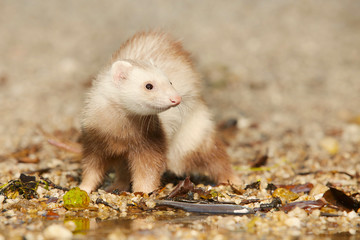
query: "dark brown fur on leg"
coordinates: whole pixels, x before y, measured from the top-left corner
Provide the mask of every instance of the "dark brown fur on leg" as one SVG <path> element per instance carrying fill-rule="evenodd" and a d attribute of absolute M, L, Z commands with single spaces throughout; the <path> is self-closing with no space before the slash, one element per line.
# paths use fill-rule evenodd
<path fill-rule="evenodd" d="M 111 192 L 116 189 L 122 191 L 130 191 L 130 184 L 131 180 L 130 171 L 128 164 L 128 160 L 123 157 L 117 157 L 119 158 L 112 160 L 115 172 L 115 180 L 113 184 L 106 189 L 106 191 Z"/>
<path fill-rule="evenodd" d="M 210 178 L 219 183 L 225 183 L 229 181 L 233 183 L 238 184 L 240 179 L 235 175 L 231 166 L 230 159 L 224 148 L 223 144 L 217 139 L 215 139 L 213 144 L 206 145 L 201 148 L 197 151 L 193 153 L 188 155 L 186 159 L 187 169 L 196 170 L 208 174 Z"/>

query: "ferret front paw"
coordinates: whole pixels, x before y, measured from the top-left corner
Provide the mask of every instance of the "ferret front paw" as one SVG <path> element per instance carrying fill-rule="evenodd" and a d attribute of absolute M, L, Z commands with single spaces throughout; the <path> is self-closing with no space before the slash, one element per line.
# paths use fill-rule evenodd
<path fill-rule="evenodd" d="M 91 187 L 91 186 L 83 184 L 80 184 L 79 188 L 82 190 L 86 191 L 89 195 L 93 190 Z"/>

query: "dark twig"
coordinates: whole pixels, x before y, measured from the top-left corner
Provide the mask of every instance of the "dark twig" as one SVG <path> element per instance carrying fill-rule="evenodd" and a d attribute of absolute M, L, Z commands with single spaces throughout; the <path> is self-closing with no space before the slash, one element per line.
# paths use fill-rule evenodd
<path fill-rule="evenodd" d="M 69 189 L 65 187 L 62 187 L 53 183 L 52 181 L 47 178 L 42 177 L 41 175 L 40 178 L 40 179 L 44 181 L 45 183 L 54 188 L 59 189 L 65 191 L 69 191 Z"/>

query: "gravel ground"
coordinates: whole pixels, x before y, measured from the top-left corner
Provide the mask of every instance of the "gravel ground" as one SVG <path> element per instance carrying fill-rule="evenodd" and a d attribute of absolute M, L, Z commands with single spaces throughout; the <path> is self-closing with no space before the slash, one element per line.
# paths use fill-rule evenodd
<path fill-rule="evenodd" d="M 221 132 L 244 186 L 261 179 L 261 191 L 253 196 L 265 198 L 272 197 L 265 190 L 267 183 L 286 184 L 311 183 L 315 186 L 323 186 L 330 182 L 351 195 L 359 192 L 360 159 L 358 151 L 360 146 L 360 27 L 360 1 L 289 1 L 285 0 L 267 1 L 130 1 L 38 1 L 20 1 L 2 0 L 0 4 L 0 158 L 0 184 L 19 177 L 20 173 L 50 168 L 43 176 L 64 187 L 75 187 L 79 180 L 79 156 L 61 150 L 46 143 L 48 136 L 75 141 L 78 135 L 80 113 L 84 94 L 92 79 L 122 42 L 138 31 L 156 28 L 164 29 L 183 40 L 185 48 L 191 52 L 198 69 L 204 78 L 204 95 L 218 122 L 237 119 L 237 125 Z M 86 216 L 90 231 L 87 236 L 96 237 L 94 224 L 100 225 L 109 239 L 132 237 L 197 238 L 204 239 L 207 235 L 217 239 L 237 237 L 287 236 L 317 237 L 337 236 L 356 239 L 360 217 L 354 212 L 342 213 L 341 217 L 328 218 L 319 216 L 319 211 L 309 214 L 295 209 L 287 214 L 281 211 L 266 213 L 266 217 L 200 216 L 170 211 L 165 214 L 173 217 L 162 219 L 155 214 L 139 217 L 117 214 L 96 216 L 92 213 Z M 1 213 L 0 237 L 25 237 L 29 239 L 51 238 L 48 228 L 54 224 L 54 231 L 61 231 L 69 237 L 81 238 L 85 235 L 72 235 L 75 228 L 65 221 L 66 210 L 56 205 L 60 218 L 53 223 L 48 217 L 43 220 L 25 219 L 20 207 L 10 210 L 19 201 L 30 209 L 36 208 L 21 198 L 0 203 L 0 209 L 10 209 Z M 65 191 L 54 189 L 49 194 L 43 189 L 40 197 L 51 196 L 61 198 Z M 268 157 L 266 165 L 257 169 L 249 169 L 264 154 Z M 90 197 L 94 201 L 99 195 L 113 203 L 111 194 L 98 192 Z M 93 219 L 113 219 L 110 225 Z M 10 154 L 23 149 L 24 156 Z M 316 174 L 298 175 L 299 172 L 311 172 Z M 42 146 L 31 151 L 31 146 Z M 36 163 L 21 163 L 32 160 Z M 171 218 L 173 225 L 166 222 Z M 37 211 L 50 211 L 46 208 Z"/>

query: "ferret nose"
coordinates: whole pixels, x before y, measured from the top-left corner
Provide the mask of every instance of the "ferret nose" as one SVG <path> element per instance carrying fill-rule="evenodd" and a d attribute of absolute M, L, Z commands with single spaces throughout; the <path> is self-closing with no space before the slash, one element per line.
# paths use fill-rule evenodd
<path fill-rule="evenodd" d="M 175 106 L 179 105 L 182 99 L 181 96 L 172 96 L 174 97 L 170 97 L 170 100 L 173 105 L 174 106 Z"/>

